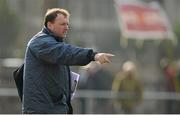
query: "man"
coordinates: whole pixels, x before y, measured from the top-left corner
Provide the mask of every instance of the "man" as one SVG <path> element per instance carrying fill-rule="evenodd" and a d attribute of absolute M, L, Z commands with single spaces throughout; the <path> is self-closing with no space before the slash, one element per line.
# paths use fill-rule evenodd
<path fill-rule="evenodd" d="M 96 61 L 101 64 L 110 62 L 110 57 L 114 55 L 110 54 L 104 53 L 95 53 L 92 49 L 82 48 L 70 45 L 63 42 L 63 38 L 65 38 L 69 27 L 69 14 L 67 10 L 56 8 L 48 10 L 45 16 L 44 21 L 44 28 L 30 40 L 27 46 L 25 57 L 24 78 L 23 77 L 24 82 L 23 89 L 24 92 L 23 97 L 23 102 L 22 109 L 24 114 L 39 113 L 37 114 L 44 113 L 52 113 L 50 114 L 59 113 L 64 113 L 62 114 L 72 113 L 72 108 L 70 103 L 71 97 L 70 86 L 71 88 L 70 79 L 70 71 L 69 66 L 74 65 L 86 65 L 92 61 Z"/>

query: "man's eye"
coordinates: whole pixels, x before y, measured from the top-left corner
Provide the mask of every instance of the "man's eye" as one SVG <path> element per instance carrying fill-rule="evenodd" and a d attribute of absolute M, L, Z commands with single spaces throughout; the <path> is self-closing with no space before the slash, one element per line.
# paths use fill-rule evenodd
<path fill-rule="evenodd" d="M 64 24 L 66 23 L 60 25 L 65 26 L 67 25 L 68 27 L 68 24 Z"/>

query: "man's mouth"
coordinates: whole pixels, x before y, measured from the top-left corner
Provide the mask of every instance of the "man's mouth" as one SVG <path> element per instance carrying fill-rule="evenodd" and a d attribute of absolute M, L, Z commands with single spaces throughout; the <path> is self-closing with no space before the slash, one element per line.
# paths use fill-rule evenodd
<path fill-rule="evenodd" d="M 64 35 L 68 34 L 67 33 L 67 31 L 63 32 Z"/>

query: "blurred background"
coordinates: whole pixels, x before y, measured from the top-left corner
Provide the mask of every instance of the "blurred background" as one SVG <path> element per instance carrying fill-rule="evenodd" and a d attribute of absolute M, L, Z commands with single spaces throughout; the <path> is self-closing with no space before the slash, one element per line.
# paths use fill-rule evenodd
<path fill-rule="evenodd" d="M 179 49 L 180 31 L 180 13 L 179 0 L 126 0 L 127 3 L 123 6 L 124 0 L 37 0 L 0 0 L 0 79 L 0 113 L 21 113 L 21 104 L 13 78 L 12 73 L 23 61 L 26 45 L 32 36 L 41 30 L 43 26 L 43 16 L 48 8 L 58 7 L 67 9 L 71 13 L 70 22 L 70 29 L 66 41 L 68 43 L 83 47 L 88 47 L 100 52 L 107 52 L 116 55 L 112 59 L 112 63 L 100 66 L 95 63 L 90 63 L 89 65 L 81 67 L 75 66 L 70 68 L 81 75 L 77 88 L 75 97 L 72 102 L 75 113 L 81 114 L 86 113 L 99 113 L 103 114 L 108 113 L 140 113 L 144 114 L 153 113 L 180 113 L 180 109 L 177 108 L 180 106 L 180 57 Z"/>

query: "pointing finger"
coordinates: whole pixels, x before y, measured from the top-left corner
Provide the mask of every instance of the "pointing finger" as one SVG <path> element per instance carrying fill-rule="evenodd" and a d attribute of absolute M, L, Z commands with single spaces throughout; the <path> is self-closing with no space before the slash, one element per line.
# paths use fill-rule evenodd
<path fill-rule="evenodd" d="M 106 55 L 109 57 L 111 57 L 115 56 L 115 55 L 107 53 Z"/>

